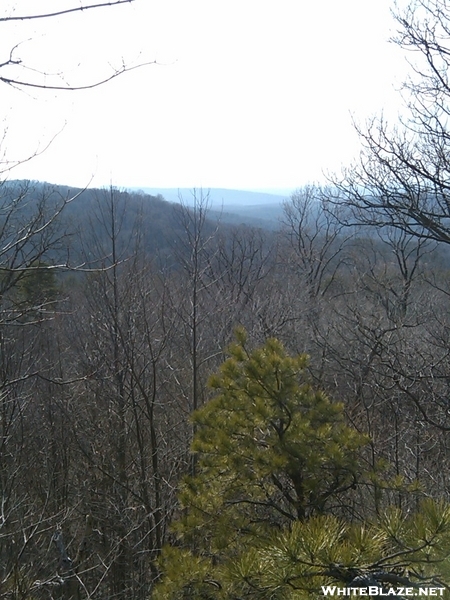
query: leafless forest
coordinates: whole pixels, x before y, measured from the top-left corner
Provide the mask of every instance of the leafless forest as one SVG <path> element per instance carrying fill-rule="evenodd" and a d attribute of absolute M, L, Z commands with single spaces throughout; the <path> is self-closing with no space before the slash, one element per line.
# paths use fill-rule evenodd
<path fill-rule="evenodd" d="M 177 514 L 177 485 L 190 468 L 191 412 L 209 399 L 208 377 L 224 359 L 223 352 L 238 325 L 245 327 L 252 345 L 276 336 L 291 353 L 308 353 L 311 381 L 344 404 L 348 423 L 372 437 L 367 462 L 387 462 L 391 476 L 402 475 L 409 484 L 417 480 L 434 497 L 446 497 L 449 472 L 449 312 L 450 276 L 447 253 L 432 240 L 415 237 L 399 229 L 348 225 L 348 212 L 317 187 L 299 190 L 284 207 L 284 216 L 276 233 L 245 226 L 229 226 L 208 219 L 208 194 L 198 192 L 193 207 L 165 204 L 162 200 L 110 190 L 90 191 L 68 202 L 66 191 L 16 183 L 2 186 L 1 222 L 0 433 L 0 598 L 147 598 L 158 573 L 157 559 L 162 546 L 171 540 L 170 523 Z M 397 490 L 389 501 L 401 507 L 412 499 Z M 155 235 L 160 235 L 159 252 L 153 247 Z M 149 239 L 152 221 L 160 224 Z"/>

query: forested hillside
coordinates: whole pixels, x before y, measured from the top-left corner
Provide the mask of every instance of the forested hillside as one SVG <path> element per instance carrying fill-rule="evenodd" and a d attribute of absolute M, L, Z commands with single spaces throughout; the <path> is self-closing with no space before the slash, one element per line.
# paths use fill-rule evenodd
<path fill-rule="evenodd" d="M 110 189 L 82 192 L 16 182 L 2 185 L 1 216 L 0 490 L 2 499 L 0 541 L 0 598 L 147 598 L 162 575 L 157 597 L 240 597 L 267 597 L 267 590 L 279 587 L 286 598 L 329 581 L 349 583 L 360 573 L 384 572 L 394 581 L 419 581 L 443 585 L 441 574 L 450 525 L 448 509 L 436 504 L 423 509 L 425 546 L 415 520 L 393 533 L 394 516 L 380 518 L 388 508 L 413 515 L 425 498 L 448 499 L 448 434 L 449 313 L 450 275 L 445 248 L 396 228 L 347 227 L 348 209 L 335 203 L 335 191 L 304 187 L 284 206 L 284 216 L 277 233 L 247 226 L 224 226 L 208 218 L 207 201 L 200 195 L 192 208 Z M 294 559 L 295 568 L 284 561 L 300 542 L 273 537 L 304 521 L 324 534 L 316 557 Z M 361 538 L 349 558 L 339 519 L 355 528 L 368 520 L 384 544 L 366 547 Z M 237 328 L 239 332 L 230 360 L 219 370 Z M 259 567 L 270 553 L 272 571 Z M 307 564 L 315 573 L 298 572 L 298 564 Z M 434 571 L 419 565 L 433 559 Z M 396 559 L 383 559 L 383 547 Z M 215 572 L 222 560 L 228 571 Z M 196 455 L 189 453 L 194 435 Z"/>
<path fill-rule="evenodd" d="M 7 180 L 0 185 L 0 600 L 301 600 L 326 596 L 448 596 L 450 589 L 450 403 L 450 178 L 448 117 L 450 113 L 450 7 L 444 0 L 415 0 L 396 7 L 396 43 L 412 57 L 411 77 L 404 84 L 405 111 L 392 126 L 382 115 L 357 128 L 362 145 L 358 160 L 323 186 L 302 186 L 283 205 L 282 217 L 265 228 L 211 211 L 207 193 L 197 190 L 187 203 L 170 204 L 164 198 L 113 189 L 74 189 L 37 182 Z M 14 77 L 0 79 L 15 88 L 63 89 L 42 72 L 42 82 Z M 3 22 L 52 18 L 88 9 L 81 5 L 53 13 L 6 17 Z M 15 47 L 1 69 L 20 67 Z M 112 72 L 111 80 L 128 69 L 124 66 Z M 5 173 L 16 164 L 5 158 Z"/>

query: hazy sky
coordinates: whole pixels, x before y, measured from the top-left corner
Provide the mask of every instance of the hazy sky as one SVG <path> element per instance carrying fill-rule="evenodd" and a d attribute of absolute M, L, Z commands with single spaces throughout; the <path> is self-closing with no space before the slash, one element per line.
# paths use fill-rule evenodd
<path fill-rule="evenodd" d="M 19 160 L 44 149 L 53 137 L 50 147 L 37 157 L 13 170 L 9 177 L 37 179 L 77 186 L 114 184 L 120 187 L 219 187 L 249 189 L 290 189 L 323 179 L 322 171 L 337 171 L 358 153 L 358 141 L 352 126 L 352 117 L 361 122 L 382 110 L 395 118 L 399 104 L 398 87 L 405 74 L 404 58 L 396 47 L 386 42 L 394 26 L 389 10 L 392 3 L 386 0 L 137 0 L 130 5 L 85 12 L 56 19 L 1 24 L 0 63 L 8 58 L 11 47 L 21 42 L 15 54 L 31 67 L 53 73 L 63 72 L 68 83 L 88 83 L 109 74 L 111 67 L 153 60 L 157 63 L 128 73 L 96 90 L 63 93 L 22 91 L 0 84 L 0 102 L 7 131 L 1 150 L 6 159 Z M 41 10 L 77 4 L 78 0 L 15 0 L 4 1 L 0 16 L 33 12 L 33 5 Z"/>

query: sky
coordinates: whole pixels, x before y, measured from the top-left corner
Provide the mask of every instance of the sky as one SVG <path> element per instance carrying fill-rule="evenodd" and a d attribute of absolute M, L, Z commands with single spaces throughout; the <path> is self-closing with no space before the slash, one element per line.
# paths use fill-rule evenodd
<path fill-rule="evenodd" d="M 89 84 L 108 76 L 124 64 L 132 68 L 142 63 L 151 63 L 131 70 L 110 82 L 92 90 L 59 92 L 16 88 L 0 83 L 0 104 L 4 134 L 0 150 L 3 164 L 21 163 L 6 174 L 10 178 L 26 178 L 73 186 L 162 187 L 196 187 L 285 191 L 325 180 L 326 174 L 338 172 L 356 158 L 360 146 L 352 122 L 362 122 L 382 112 L 394 120 L 402 105 L 398 90 L 406 72 L 405 58 L 394 44 L 387 42 L 395 29 L 390 0 L 135 0 L 129 4 L 75 13 L 57 18 L 28 21 L 0 22 L 0 64 L 7 60 L 14 46 L 13 58 L 22 60 L 22 65 L 0 68 L 0 75 L 34 78 L 61 85 Z M 82 0 L 2 0 L 1 17 L 30 14 L 63 7 L 78 6 Z"/>

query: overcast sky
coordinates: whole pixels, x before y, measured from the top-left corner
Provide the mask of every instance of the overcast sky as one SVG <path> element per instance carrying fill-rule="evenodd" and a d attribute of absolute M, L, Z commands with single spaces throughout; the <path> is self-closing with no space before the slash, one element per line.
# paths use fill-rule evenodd
<path fill-rule="evenodd" d="M 17 90 L 2 84 L 0 102 L 7 134 L 0 149 L 7 160 L 21 160 L 53 143 L 41 155 L 11 171 L 9 177 L 36 179 L 75 186 L 113 184 L 119 187 L 219 187 L 235 189 L 291 189 L 323 179 L 323 172 L 337 171 L 358 153 L 358 141 L 352 126 L 352 117 L 360 122 L 384 110 L 393 119 L 399 109 L 398 87 L 405 74 L 404 58 L 397 47 L 387 41 L 394 28 L 389 0 L 137 0 L 133 4 L 90 11 L 54 19 L 1 24 L 0 63 L 8 58 L 11 47 L 19 43 L 15 56 L 31 67 L 53 73 L 63 73 L 67 83 L 89 83 L 108 74 L 124 60 L 129 66 L 149 60 L 157 63 L 132 71 L 101 87 L 90 91 L 55 93 Z M 4 1 L 1 15 L 18 14 L 77 4 L 78 0 L 15 0 Z M 34 78 L 32 71 L 20 75 Z"/>

